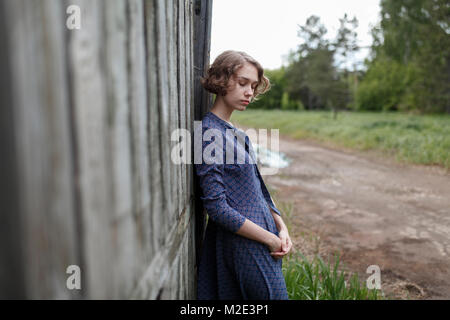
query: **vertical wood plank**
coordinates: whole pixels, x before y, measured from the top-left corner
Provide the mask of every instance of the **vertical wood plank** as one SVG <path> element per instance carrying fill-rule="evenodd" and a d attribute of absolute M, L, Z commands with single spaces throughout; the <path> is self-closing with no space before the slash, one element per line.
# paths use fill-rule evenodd
<path fill-rule="evenodd" d="M 12 64 L 15 58 L 14 47 L 10 38 L 12 33 L 9 18 L 14 16 L 9 9 L 9 3 L 0 0 L 0 49 L 0 93 L 0 100 L 2 104 L 0 111 L 0 147 L 3 153 L 0 163 L 0 192 L 1 196 L 0 207 L 2 213 L 2 222 L 0 226 L 0 288 L 0 299 L 26 299 L 24 275 L 25 267 L 21 253 L 21 243 L 22 235 L 20 227 L 20 214 L 19 210 L 20 188 L 18 181 L 19 172 L 17 143 L 15 134 L 16 126 L 14 119 L 15 101 L 13 90 L 15 85 L 12 81 L 14 69 Z"/>
<path fill-rule="evenodd" d="M 174 118 L 173 130 L 180 129 L 180 111 L 181 107 L 180 102 L 180 86 L 178 72 L 179 74 L 179 59 L 180 61 L 178 46 L 178 39 L 179 35 L 178 24 L 178 10 L 179 5 L 178 1 L 173 1 L 173 13 L 172 11 L 173 18 L 172 27 L 174 32 L 173 41 L 172 40 L 173 46 L 173 57 L 172 61 L 174 70 L 173 78 L 174 86 L 174 97 L 176 106 L 176 110 L 174 110 L 175 120 Z M 176 178 L 177 189 L 176 198 L 178 210 L 176 211 L 176 215 L 175 220 L 177 219 L 184 207 L 183 195 L 182 176 L 183 163 L 176 165 L 177 179 Z M 172 142 L 172 146 L 178 142 Z"/>
<path fill-rule="evenodd" d="M 189 232 L 189 242 L 188 246 L 190 251 L 189 258 L 189 272 L 192 274 L 189 278 L 189 286 L 188 295 L 189 299 L 196 298 L 197 286 L 197 273 L 196 258 L 199 253 L 196 249 L 196 223 L 195 218 L 191 216 Z M 194 213 L 194 208 L 192 207 L 191 211 Z"/>
<path fill-rule="evenodd" d="M 196 2 L 195 12 L 190 13 L 192 23 L 190 27 L 191 29 L 191 41 L 193 48 L 189 51 L 194 55 L 190 60 L 193 64 L 190 70 L 190 74 L 191 80 L 194 84 L 193 95 L 190 100 L 191 102 L 191 113 L 195 120 L 201 120 L 203 116 L 210 107 L 212 95 L 204 90 L 200 82 L 200 77 L 203 75 L 209 64 L 210 38 L 212 1 L 202 0 Z M 196 209 L 196 247 L 199 251 L 204 234 L 206 222 L 203 205 L 198 197 L 194 197 L 194 205 Z M 197 177 L 193 175 L 192 182 L 192 194 L 197 194 L 201 193 Z"/>
<path fill-rule="evenodd" d="M 187 129 L 186 122 L 187 115 L 186 112 L 186 87 L 191 85 L 186 83 L 186 55 L 184 24 L 185 9 L 183 0 L 178 0 L 177 7 L 178 7 L 177 14 L 177 25 L 178 35 L 177 40 L 178 60 L 178 75 L 179 91 L 178 102 L 179 120 L 178 127 L 183 129 Z M 180 199 L 183 208 L 187 203 L 187 195 L 186 172 L 187 169 L 186 164 L 182 164 L 180 170 L 181 168 L 181 192 Z M 186 150 L 184 151 L 186 154 Z M 189 152 L 191 150 L 187 150 Z"/>
<path fill-rule="evenodd" d="M 107 130 L 106 135 L 108 139 L 108 165 L 112 180 L 110 186 L 111 198 L 113 207 L 111 228 L 113 242 L 109 245 L 115 253 L 113 266 L 114 274 L 114 291 L 110 293 L 113 298 L 123 298 L 132 290 L 133 280 L 133 273 L 128 271 L 135 269 L 136 255 L 136 233 L 133 214 L 131 188 L 132 190 L 130 131 L 128 96 L 127 31 L 126 2 L 119 0 L 109 0 L 103 5 L 105 16 L 105 41 L 104 52 L 106 76 L 107 110 Z"/>
<path fill-rule="evenodd" d="M 184 25 L 185 33 L 184 37 L 185 43 L 185 62 L 185 79 L 186 77 L 185 83 L 189 85 L 186 88 L 185 99 L 186 115 L 188 115 L 186 118 L 186 128 L 191 134 L 193 131 L 193 122 L 194 114 L 193 110 L 194 106 L 191 101 L 192 92 L 194 84 L 191 69 L 193 68 L 192 59 L 193 42 L 191 26 L 193 24 L 192 5 L 191 1 L 187 0 L 184 0 L 185 16 L 185 27 Z M 187 185 L 186 192 L 189 198 L 191 197 L 192 189 L 192 184 L 190 180 Z M 187 171 L 191 176 L 193 172 L 193 165 L 188 163 L 187 167 Z M 191 148 L 190 153 L 194 144 L 192 138 L 191 144 Z M 192 153 L 191 160 L 192 162 L 195 156 Z"/>
<path fill-rule="evenodd" d="M 12 122 L 9 143 L 13 143 L 16 154 L 15 173 L 18 194 L 13 196 L 18 202 L 15 206 L 17 211 L 1 212 L 6 215 L 16 215 L 18 219 L 5 219 L 13 223 L 19 234 L 11 235 L 18 245 L 15 253 L 23 265 L 19 269 L 21 273 L 14 273 L 8 276 L 18 276 L 17 285 L 21 287 L 20 294 L 27 298 L 38 299 L 64 299 L 77 297 L 78 293 L 74 294 L 67 290 L 65 271 L 68 265 L 79 263 L 78 259 L 73 206 L 72 167 L 67 87 L 67 76 L 65 66 L 64 28 L 53 28 L 63 22 L 60 3 L 54 3 L 48 0 L 31 3 L 27 1 L 9 1 L 3 1 L 1 8 L 5 29 L 2 37 L 7 45 L 1 49 L 8 52 L 10 74 L 1 74 L 0 77 L 9 77 L 11 104 L 1 106 L 8 109 Z M 4 263 L 11 262 L 0 260 L 0 269 L 5 268 Z"/>
<path fill-rule="evenodd" d="M 179 213 L 178 199 L 178 166 L 171 160 L 171 152 L 176 142 L 171 141 L 171 136 L 176 127 L 178 111 L 177 113 L 178 106 L 177 95 L 176 60 L 174 46 L 175 46 L 174 21 L 173 11 L 174 11 L 174 1 L 167 1 L 165 10 L 166 22 L 166 36 L 167 50 L 166 54 L 167 60 L 168 80 L 167 84 L 168 90 L 168 105 L 169 127 L 169 142 L 166 146 L 169 151 L 169 157 L 164 159 L 168 164 L 170 175 L 170 179 L 169 202 L 174 205 L 167 213 L 169 218 L 168 225 L 172 225 L 175 221 L 176 218 Z"/>
<path fill-rule="evenodd" d="M 162 246 L 165 232 L 162 227 L 164 222 L 164 211 L 163 182 L 161 154 L 160 136 L 163 134 L 160 130 L 160 112 L 158 86 L 158 64 L 157 57 L 158 51 L 156 46 L 157 40 L 156 29 L 157 19 L 155 1 L 145 1 L 145 20 L 144 18 L 146 35 L 145 43 L 146 43 L 147 68 L 146 72 L 147 82 L 148 124 L 148 147 L 147 151 L 150 157 L 149 165 L 150 167 L 150 190 L 152 199 L 151 204 L 151 227 L 152 239 L 151 243 L 153 253 Z"/>
<path fill-rule="evenodd" d="M 169 215 L 173 209 L 173 204 L 171 201 L 171 178 L 170 151 L 168 147 L 170 145 L 169 102 L 168 81 L 167 40 L 167 33 L 165 20 L 166 8 L 166 1 L 162 0 L 156 0 L 156 23 L 157 71 L 158 105 L 160 141 L 159 142 L 161 147 L 160 152 L 161 171 L 162 177 L 161 181 L 163 198 L 163 210 L 160 214 L 162 215 L 161 220 L 161 228 L 163 232 L 161 241 L 162 245 L 166 241 L 165 236 L 168 232 L 170 228 L 169 219 Z"/>
<path fill-rule="evenodd" d="M 74 129 L 76 134 L 78 171 L 76 178 L 80 201 L 80 207 L 82 218 L 85 266 L 86 270 L 82 270 L 84 283 L 88 298 L 110 298 L 114 288 L 113 272 L 104 270 L 111 270 L 111 262 L 114 261 L 111 246 L 113 242 L 111 227 L 113 209 L 111 195 L 109 189 L 112 183 L 111 175 L 107 165 L 109 162 L 107 130 L 107 105 L 106 88 L 103 59 L 104 55 L 102 49 L 104 37 L 103 31 L 103 2 L 84 0 L 71 1 L 82 9 L 82 28 L 71 34 L 69 46 L 70 61 L 70 68 L 72 77 Z"/>
<path fill-rule="evenodd" d="M 139 249 L 141 258 L 139 260 L 142 264 L 139 269 L 143 271 L 145 265 L 150 262 L 150 258 L 154 252 L 151 244 L 152 238 L 151 230 L 150 203 L 151 199 L 150 188 L 149 156 L 148 149 L 148 137 L 147 89 L 145 39 L 144 6 L 143 0 L 130 0 L 128 3 L 128 64 L 129 68 L 128 73 L 129 79 L 128 83 L 130 112 L 130 125 L 132 130 L 131 145 L 131 155 L 133 159 L 133 203 L 137 236 L 139 243 Z"/>

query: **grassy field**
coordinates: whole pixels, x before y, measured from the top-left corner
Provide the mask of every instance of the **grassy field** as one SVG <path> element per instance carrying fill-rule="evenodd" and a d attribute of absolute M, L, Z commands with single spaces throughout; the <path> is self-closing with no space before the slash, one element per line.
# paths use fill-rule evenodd
<path fill-rule="evenodd" d="M 264 110 L 247 110 L 243 112 L 234 112 L 230 121 L 247 127 L 280 129 L 280 134 L 300 139 L 307 138 L 334 144 L 338 146 L 360 150 L 376 150 L 385 155 L 390 155 L 402 162 L 431 165 L 439 165 L 450 171 L 450 115 L 429 116 L 410 115 L 391 112 L 387 113 L 373 113 L 339 112 L 337 119 L 333 119 L 332 112 Z"/>

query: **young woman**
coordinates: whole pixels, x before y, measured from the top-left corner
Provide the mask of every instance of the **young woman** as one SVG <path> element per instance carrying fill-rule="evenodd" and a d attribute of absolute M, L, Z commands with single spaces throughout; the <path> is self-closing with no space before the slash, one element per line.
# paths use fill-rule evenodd
<path fill-rule="evenodd" d="M 231 138 L 226 131 L 239 132 L 229 121 L 234 110 L 244 111 L 247 105 L 260 94 L 264 93 L 270 88 L 270 84 L 260 64 L 244 52 L 232 51 L 225 51 L 215 59 L 202 80 L 203 87 L 217 96 L 211 109 L 202 120 L 202 132 L 213 129 L 220 133 L 222 152 L 218 152 L 221 161 L 204 161 L 200 164 L 196 164 L 195 168 L 202 192 L 201 198 L 209 217 L 198 268 L 197 299 L 288 299 L 282 268 L 282 258 L 290 251 L 292 244 L 287 228 L 282 219 L 280 212 L 275 206 L 260 174 L 257 165 L 248 161 L 253 150 L 250 141 L 246 136 L 245 146 L 234 145 L 235 153 L 245 157 L 247 163 L 241 164 L 234 159 L 232 163 L 226 158 L 226 141 Z M 202 152 L 214 149 L 209 146 L 216 138 L 202 140 Z"/>

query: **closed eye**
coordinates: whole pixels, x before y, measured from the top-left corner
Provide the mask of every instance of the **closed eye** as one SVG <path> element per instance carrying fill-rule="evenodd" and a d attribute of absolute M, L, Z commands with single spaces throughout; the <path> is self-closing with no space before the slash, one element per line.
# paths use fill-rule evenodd
<path fill-rule="evenodd" d="M 256 89 L 256 85 L 254 85 L 251 87 L 253 91 L 254 90 Z M 247 84 L 245 83 L 240 83 L 241 86 L 245 86 Z"/>

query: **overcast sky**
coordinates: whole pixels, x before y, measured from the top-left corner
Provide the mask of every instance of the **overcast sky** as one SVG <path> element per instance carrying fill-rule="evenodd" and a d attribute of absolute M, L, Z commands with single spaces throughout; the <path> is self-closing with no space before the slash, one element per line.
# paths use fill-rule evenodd
<path fill-rule="evenodd" d="M 287 64 L 282 58 L 292 49 L 296 49 L 301 40 L 297 37 L 298 25 L 305 25 L 307 18 L 313 14 L 319 16 L 321 21 L 326 27 L 328 31 L 326 37 L 330 39 L 334 38 L 339 27 L 339 20 L 346 12 L 351 19 L 355 15 L 359 22 L 358 33 L 359 45 L 366 46 L 372 44 L 372 38 L 369 32 L 371 27 L 379 21 L 379 0 L 315 0 L 311 1 L 301 0 L 213 0 L 211 40 L 211 63 L 222 52 L 229 49 L 245 51 L 260 62 L 264 68 L 269 69 L 277 68 Z M 364 49 L 356 58 L 359 63 L 368 55 L 368 49 Z"/>

